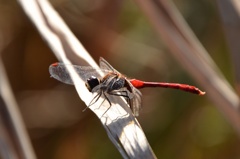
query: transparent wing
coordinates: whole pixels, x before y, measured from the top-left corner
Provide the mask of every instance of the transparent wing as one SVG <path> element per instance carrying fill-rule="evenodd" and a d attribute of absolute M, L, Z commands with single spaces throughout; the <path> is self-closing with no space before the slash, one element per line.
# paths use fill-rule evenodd
<path fill-rule="evenodd" d="M 89 77 L 94 76 L 98 78 L 101 77 L 98 72 L 99 71 L 104 72 L 102 73 L 106 74 L 110 72 L 117 72 L 105 59 L 101 58 L 100 57 L 99 63 L 100 61 L 100 68 L 102 69 L 97 69 L 90 66 L 84 66 L 72 65 L 73 67 L 79 75 L 82 80 L 85 81 L 89 78 Z M 50 76 L 64 83 L 73 85 L 74 84 L 66 68 L 67 65 L 63 63 L 55 63 L 49 66 L 49 73 L 52 75 Z"/>
<path fill-rule="evenodd" d="M 99 62 L 100 68 L 103 70 L 107 70 L 111 72 L 113 72 L 120 73 L 112 67 L 104 58 L 100 57 Z"/>
<path fill-rule="evenodd" d="M 68 72 L 66 67 L 67 65 L 63 63 L 56 63 L 49 66 L 49 72 L 51 76 L 52 77 L 62 82 L 68 84 L 72 84 L 73 86 L 73 82 L 70 76 L 69 72 Z M 97 69 L 90 66 L 82 66 L 72 65 L 73 67 L 76 71 L 80 77 L 83 81 L 86 81 L 89 77 L 94 76 L 98 78 L 101 77 L 99 73 L 97 72 L 101 70 L 105 74 L 109 73 L 109 71 L 100 69 Z"/>
<path fill-rule="evenodd" d="M 139 116 L 139 111 L 140 113 L 142 103 L 141 98 L 142 95 L 140 91 L 133 86 L 128 80 L 126 80 L 132 91 L 132 94 L 133 96 L 131 100 L 130 107 L 132 111 L 135 116 Z"/>

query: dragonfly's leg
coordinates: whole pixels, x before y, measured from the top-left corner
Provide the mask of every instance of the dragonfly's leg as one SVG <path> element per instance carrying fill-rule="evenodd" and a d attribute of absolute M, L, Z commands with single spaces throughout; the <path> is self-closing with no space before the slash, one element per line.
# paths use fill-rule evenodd
<path fill-rule="evenodd" d="M 100 91 L 100 93 L 99 91 L 95 97 L 94 95 L 94 97 L 90 102 L 88 106 L 83 110 L 83 112 L 87 110 L 85 109 L 87 109 L 92 105 L 97 102 L 100 97 L 101 97 L 102 93 L 102 91 Z"/>
<path fill-rule="evenodd" d="M 127 90 L 112 90 L 114 91 L 109 91 L 108 94 L 116 96 L 121 96 L 127 98 L 132 98 L 132 97 L 131 93 Z"/>
<path fill-rule="evenodd" d="M 108 101 L 110 105 L 109 106 L 106 111 L 102 114 L 101 119 L 105 113 L 111 108 L 111 103 L 106 94 L 103 92 L 104 97 L 104 101 L 102 103 L 106 100 Z M 100 107 L 102 105 L 101 103 Z"/>
<path fill-rule="evenodd" d="M 103 94 L 105 98 L 108 102 L 110 105 L 111 107 L 111 102 L 110 101 L 105 93 L 103 93 Z"/>
<path fill-rule="evenodd" d="M 128 90 L 124 90 L 120 91 L 121 90 L 117 90 L 109 92 L 110 95 L 119 96 L 124 97 L 130 108 L 132 111 L 132 103 L 131 98 L 132 100 L 132 95 Z M 124 93 L 126 94 L 123 94 Z"/>
<path fill-rule="evenodd" d="M 90 106 L 96 103 L 98 100 L 102 95 L 102 91 L 99 91 L 97 95 L 93 98 L 89 104 L 89 106 Z M 93 103 L 93 101 L 94 101 L 94 102 Z"/>
<path fill-rule="evenodd" d="M 111 108 L 111 104 L 107 109 L 101 116 L 101 119 L 105 113 Z"/>
<path fill-rule="evenodd" d="M 103 91 L 104 99 L 101 103 L 97 109 L 99 109 L 103 103 L 106 99 L 107 98 L 104 92 Z M 109 101 L 108 100 L 108 102 L 109 102 Z M 110 104 L 111 104 L 111 103 L 110 102 Z"/>
<path fill-rule="evenodd" d="M 111 95 L 124 97 L 129 105 L 130 105 L 130 101 L 132 97 L 130 92 L 127 90 L 121 90 L 123 91 L 119 90 L 114 90 L 116 91 L 112 91 L 107 94 L 110 94 Z"/>
<path fill-rule="evenodd" d="M 103 96 L 104 94 L 104 99 L 101 103 L 97 109 L 99 109 L 105 100 L 107 100 L 111 107 L 111 103 L 106 94 L 102 91 Z M 99 98 L 96 100 L 97 101 Z"/>

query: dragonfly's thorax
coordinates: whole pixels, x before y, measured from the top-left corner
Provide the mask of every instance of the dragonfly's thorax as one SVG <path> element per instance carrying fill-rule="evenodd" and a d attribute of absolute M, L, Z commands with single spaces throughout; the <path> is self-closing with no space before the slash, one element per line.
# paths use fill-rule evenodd
<path fill-rule="evenodd" d="M 112 92 L 110 91 L 118 90 L 124 87 L 125 87 L 125 77 L 117 73 L 113 72 L 110 73 L 106 75 L 101 79 L 102 89 L 107 92 Z"/>
<path fill-rule="evenodd" d="M 98 87 L 98 88 L 105 92 L 110 92 L 116 90 L 118 90 L 122 88 L 126 87 L 125 77 L 119 74 L 112 72 L 110 73 L 109 73 L 102 78 L 100 78 L 100 79 L 94 76 L 89 77 L 86 82 L 85 84 L 87 88 L 90 92 L 94 92 L 98 89 L 94 89 L 97 85 Z"/>

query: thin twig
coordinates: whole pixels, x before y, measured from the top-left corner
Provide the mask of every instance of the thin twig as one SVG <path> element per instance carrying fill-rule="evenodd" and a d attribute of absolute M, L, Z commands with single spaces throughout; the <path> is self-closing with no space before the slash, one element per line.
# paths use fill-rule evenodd
<path fill-rule="evenodd" d="M 239 61 L 240 57 L 239 50 L 240 52 L 240 47 L 239 43 L 240 39 L 240 1 L 234 0 L 217 0 L 218 5 L 220 13 L 224 28 L 228 44 L 230 48 L 230 53 L 232 57 L 232 62 L 233 64 L 236 77 L 236 83 L 238 87 L 238 91 L 240 91 L 240 63 Z"/>
<path fill-rule="evenodd" d="M 24 123 L 17 105 L 12 93 L 1 59 L 0 60 L 0 110 L 1 108 L 0 115 L 0 126 L 1 132 L 0 130 L 1 149 L 0 147 L 1 153 L 1 157 L 4 159 L 12 158 L 15 159 L 34 159 L 36 158 L 32 147 L 30 141 L 29 137 L 26 131 L 26 126 L 25 128 Z"/>

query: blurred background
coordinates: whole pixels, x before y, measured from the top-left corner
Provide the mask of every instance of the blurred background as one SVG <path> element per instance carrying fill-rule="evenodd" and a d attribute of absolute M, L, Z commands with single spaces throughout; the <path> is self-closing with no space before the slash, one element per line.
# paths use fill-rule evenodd
<path fill-rule="evenodd" d="M 1 0 L 0 5 L 0 29 L 1 33 L 0 44 L 4 48 L 1 53 L 13 91 L 27 127 L 36 154 L 39 159 L 68 159 L 91 158 L 95 159 L 116 158 L 122 158 L 120 154 L 110 141 L 100 122 L 90 110 L 81 112 L 86 106 L 79 98 L 73 86 L 63 84 L 51 78 L 48 71 L 49 65 L 57 60 L 16 1 Z M 183 83 L 195 85 L 201 89 L 200 85 L 195 81 L 191 77 L 171 55 L 167 47 L 161 41 L 145 16 L 133 1 L 109 0 L 53 0 L 52 4 L 65 21 L 72 31 L 97 62 L 100 56 L 105 58 L 109 63 L 119 71 L 128 76 L 148 81 L 161 81 Z M 171 89 L 150 88 L 141 90 L 143 95 L 143 108 L 138 119 L 154 152 L 158 158 L 173 159 L 213 159 L 240 158 L 240 141 L 232 127 L 206 96 L 199 96 Z M 221 70 L 228 81 L 233 85 L 234 79 L 230 55 L 225 39 L 217 5 L 215 1 L 203 0 L 173 0 L 174 3 L 200 41 Z"/>

